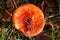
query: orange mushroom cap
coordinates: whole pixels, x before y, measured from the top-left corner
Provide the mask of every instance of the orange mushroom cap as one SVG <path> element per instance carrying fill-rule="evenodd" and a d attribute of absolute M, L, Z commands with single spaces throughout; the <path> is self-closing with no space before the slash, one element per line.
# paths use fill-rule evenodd
<path fill-rule="evenodd" d="M 23 34 L 28 37 L 32 36 L 36 36 L 37 35 L 43 30 L 45 23 L 45 21 L 43 13 L 41 10 L 42 9 L 40 9 L 36 6 L 32 4 L 24 4 L 22 5 L 16 9 L 13 15 L 13 21 L 14 25 L 17 30 L 22 31 Z"/>

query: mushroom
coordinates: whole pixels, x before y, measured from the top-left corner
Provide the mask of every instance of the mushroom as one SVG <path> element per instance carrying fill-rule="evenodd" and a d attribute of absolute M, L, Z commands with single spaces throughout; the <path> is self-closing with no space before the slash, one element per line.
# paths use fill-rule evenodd
<path fill-rule="evenodd" d="M 36 6 L 32 4 L 24 4 L 20 6 L 14 11 L 13 15 L 13 19 L 14 27 L 19 31 L 20 31 L 27 37 L 35 36 L 42 32 L 43 28 L 44 28 L 45 22 L 44 15 L 41 9 L 40 9 Z"/>

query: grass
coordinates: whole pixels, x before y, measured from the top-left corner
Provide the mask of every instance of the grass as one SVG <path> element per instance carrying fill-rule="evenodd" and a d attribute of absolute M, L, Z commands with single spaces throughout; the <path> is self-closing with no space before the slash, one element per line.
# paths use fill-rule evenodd
<path fill-rule="evenodd" d="M 1 1 L 0 3 L 0 29 L 1 27 L 0 32 L 1 30 L 0 35 L 0 40 L 35 40 L 36 35 L 35 37 L 29 37 L 29 38 L 25 36 L 22 32 L 15 29 L 13 24 L 12 21 L 6 22 L 2 22 L 1 20 L 3 15 L 2 15 L 4 11 L 5 10 L 2 10 L 7 8 L 5 8 L 7 6 L 3 4 L 6 2 Z M 60 40 L 60 16 L 59 18 L 60 14 L 60 1 L 58 0 L 59 6 L 59 11 L 55 16 L 49 17 L 46 23 L 47 24 L 49 22 L 51 22 L 52 25 L 48 24 L 51 26 L 45 25 L 45 26 L 51 27 L 49 29 L 46 27 L 47 29 L 45 30 L 48 30 L 50 34 L 48 35 L 50 39 L 51 40 Z M 39 1 L 34 0 L 34 2 L 33 3 L 37 5 L 37 2 Z M 52 26 L 53 24 L 55 29 L 53 31 Z M 21 5 L 23 2 L 22 0 Z M 4 9 L 1 9 L 1 7 L 3 8 Z M 28 0 L 27 2 L 29 3 Z M 15 6 L 17 5 L 16 3 Z M 13 11 L 13 8 L 12 9 Z M 15 9 L 14 8 L 14 10 L 15 10 Z M 55 12 L 55 11 L 54 10 L 54 12 Z M 51 15 L 50 14 L 50 16 L 51 16 Z M 12 20 L 12 19 L 11 18 L 11 20 Z M 44 30 L 43 29 L 43 31 L 44 31 Z M 38 34 L 38 36 L 39 36 L 39 35 Z"/>

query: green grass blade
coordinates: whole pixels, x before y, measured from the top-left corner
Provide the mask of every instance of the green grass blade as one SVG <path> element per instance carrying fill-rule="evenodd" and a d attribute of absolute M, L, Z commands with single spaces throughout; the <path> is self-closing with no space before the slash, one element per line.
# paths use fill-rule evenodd
<path fill-rule="evenodd" d="M 2 36 L 1 40 L 4 40 L 4 32 L 2 30 Z"/>
<path fill-rule="evenodd" d="M 34 40 L 34 37 L 29 37 L 29 40 Z"/>

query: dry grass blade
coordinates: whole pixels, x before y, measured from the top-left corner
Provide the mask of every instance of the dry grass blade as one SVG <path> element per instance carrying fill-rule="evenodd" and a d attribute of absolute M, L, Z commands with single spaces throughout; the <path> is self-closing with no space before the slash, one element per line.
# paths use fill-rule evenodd
<path fill-rule="evenodd" d="M 6 10 L 5 10 L 11 17 L 12 15 L 12 14 Z"/>
<path fill-rule="evenodd" d="M 11 17 L 12 15 L 12 14 L 6 10 L 1 7 L 0 8 L 1 9 L 6 11 L 4 12 L 7 12 Z"/>
<path fill-rule="evenodd" d="M 50 22 L 47 23 L 52 27 L 52 30 L 55 30 L 54 24 Z"/>
<path fill-rule="evenodd" d="M 15 9 L 13 2 L 10 0 L 10 1 L 12 5 L 13 9 Z"/>
<path fill-rule="evenodd" d="M 16 8 L 17 8 L 17 4 L 16 4 L 15 0 L 12 0 Z"/>
<path fill-rule="evenodd" d="M 25 20 L 23 21 L 25 22 L 30 26 L 27 26 L 28 29 L 33 30 L 31 25 Z"/>

